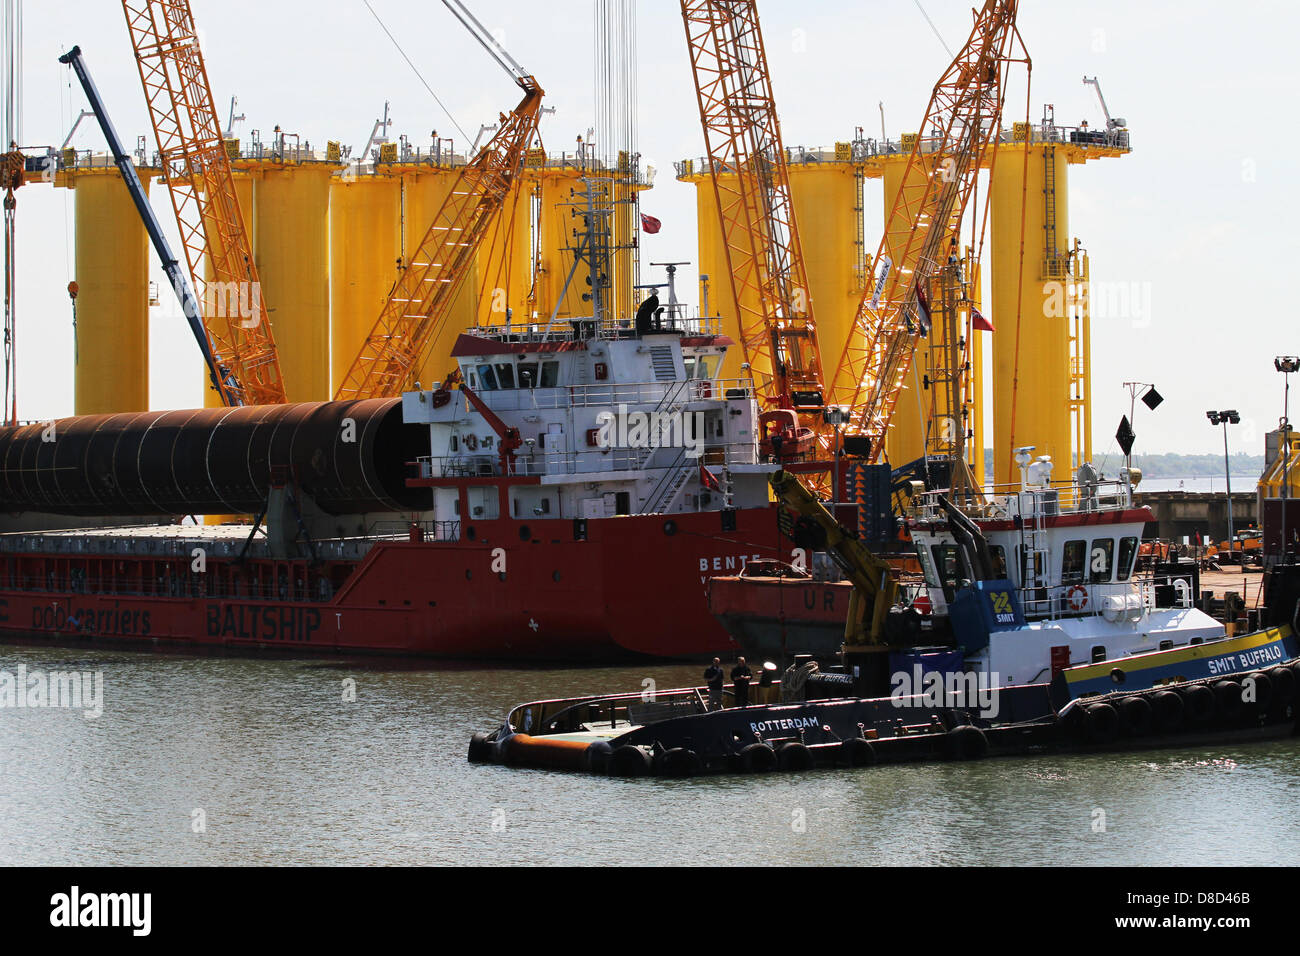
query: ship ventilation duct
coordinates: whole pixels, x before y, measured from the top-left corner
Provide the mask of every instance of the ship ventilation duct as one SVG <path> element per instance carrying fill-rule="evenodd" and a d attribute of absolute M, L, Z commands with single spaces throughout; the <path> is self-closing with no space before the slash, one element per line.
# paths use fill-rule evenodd
<path fill-rule="evenodd" d="M 330 515 L 428 510 L 430 491 L 405 487 L 411 463 L 429 451 L 427 427 L 403 424 L 400 398 L 82 416 L 0 430 L 0 510 L 41 512 L 79 516 L 223 514 L 257 513 L 263 508 L 273 485 L 290 485 Z"/>

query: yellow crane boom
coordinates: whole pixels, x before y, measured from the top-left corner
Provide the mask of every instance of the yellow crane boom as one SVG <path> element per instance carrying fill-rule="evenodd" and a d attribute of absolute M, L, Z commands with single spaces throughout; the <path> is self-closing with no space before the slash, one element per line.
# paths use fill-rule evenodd
<path fill-rule="evenodd" d="M 227 405 L 284 403 L 286 396 L 272 332 L 247 229 L 241 211 L 200 46 L 188 0 L 123 0 L 122 4 L 188 268 L 203 313 L 202 322 L 221 373 L 213 384 Z M 214 288 L 204 281 L 204 257 L 210 258 Z M 255 301 L 256 311 L 245 317 Z"/>
<path fill-rule="evenodd" d="M 949 255 L 949 241 L 958 232 L 987 150 L 993 146 L 1000 129 L 1007 71 L 1014 62 L 1030 63 L 1016 26 L 1017 0 L 987 0 L 976 14 L 969 38 L 936 84 L 886 221 L 892 224 L 883 237 L 875 259 L 876 277 L 865 289 L 832 378 L 831 395 L 849 408 L 849 432 L 867 436 L 871 443 L 869 460 L 876 460 L 911 366 L 918 338 L 930 330 L 924 301 L 917 296 Z"/>
<path fill-rule="evenodd" d="M 501 115 L 497 132 L 458 175 L 419 246 L 403 270 L 375 324 L 336 391 L 336 401 L 399 396 L 436 338 L 473 264 L 477 251 L 500 215 L 518 179 L 540 119 L 543 91 L 533 76 L 522 69 L 458 0 L 443 1 L 524 91 L 524 96 L 509 116 Z"/>
<path fill-rule="evenodd" d="M 680 0 L 713 187 L 716 196 L 729 282 L 738 307 L 742 350 L 765 406 L 784 408 L 821 404 L 822 376 L 811 297 L 791 194 L 786 160 L 755 0 Z"/>

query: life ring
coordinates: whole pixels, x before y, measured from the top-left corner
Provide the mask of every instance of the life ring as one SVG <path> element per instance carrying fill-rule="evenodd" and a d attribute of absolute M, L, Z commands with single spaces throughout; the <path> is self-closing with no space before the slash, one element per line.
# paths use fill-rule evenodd
<path fill-rule="evenodd" d="M 1066 595 L 1069 606 L 1075 611 L 1081 611 L 1087 606 L 1088 600 L 1088 594 L 1087 589 L 1080 585 L 1076 584 L 1070 588 Z"/>

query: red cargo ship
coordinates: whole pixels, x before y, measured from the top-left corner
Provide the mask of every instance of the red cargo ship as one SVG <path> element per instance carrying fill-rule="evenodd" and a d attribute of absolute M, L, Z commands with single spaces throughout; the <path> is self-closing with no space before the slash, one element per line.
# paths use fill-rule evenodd
<path fill-rule="evenodd" d="M 756 431 L 759 413 L 751 383 L 716 378 L 729 341 L 712 320 L 671 317 L 664 328 L 594 320 L 479 330 L 461 336 L 453 351 L 459 379 L 397 399 L 90 416 L 0 430 L 0 496 L 14 530 L 0 536 L 0 638 L 144 645 L 161 651 L 203 647 L 480 658 L 605 660 L 634 655 L 677 657 L 725 652 L 737 646 L 707 610 L 707 579 L 777 555 L 780 545 L 766 479 L 775 466 L 761 458 Z M 178 521 L 203 514 L 257 514 L 258 523 L 211 526 Z"/>

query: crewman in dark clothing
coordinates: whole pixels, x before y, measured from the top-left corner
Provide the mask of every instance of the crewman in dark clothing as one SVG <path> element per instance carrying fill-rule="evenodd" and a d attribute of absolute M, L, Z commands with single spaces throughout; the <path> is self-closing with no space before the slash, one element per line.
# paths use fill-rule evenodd
<path fill-rule="evenodd" d="M 733 692 L 736 706 L 744 707 L 749 705 L 749 685 L 752 679 L 752 673 L 744 657 L 739 657 L 735 666 L 732 670 L 730 675 L 733 683 Z"/>
<path fill-rule="evenodd" d="M 705 670 L 704 675 L 709 693 L 708 707 L 710 711 L 722 709 L 723 701 L 724 672 L 720 665 L 720 658 L 714 658 L 712 664 Z"/>
<path fill-rule="evenodd" d="M 638 337 L 660 329 L 657 313 L 660 302 L 656 291 L 651 291 L 650 295 L 639 305 L 635 317 L 635 329 Z"/>

